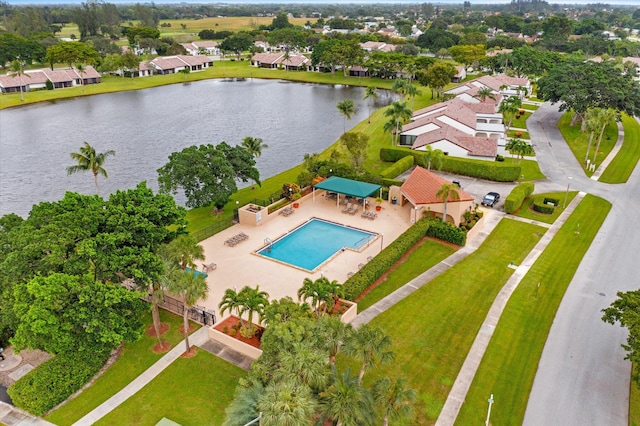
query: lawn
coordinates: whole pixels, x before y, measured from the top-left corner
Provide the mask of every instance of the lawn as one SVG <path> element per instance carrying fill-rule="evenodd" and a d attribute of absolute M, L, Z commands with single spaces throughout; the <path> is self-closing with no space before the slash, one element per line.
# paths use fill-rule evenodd
<path fill-rule="evenodd" d="M 567 192 L 559 192 L 534 194 L 523 203 L 523 205 L 519 211 L 515 213 L 516 216 L 546 223 L 553 224 L 560 214 L 564 211 L 563 206 L 565 203 L 565 196 L 567 205 L 571 202 L 578 192 L 576 191 L 570 191 L 566 198 Z M 532 209 L 532 206 L 535 201 L 543 202 L 544 198 L 552 198 L 560 201 L 560 205 L 555 210 L 553 214 L 544 214 L 537 212 Z"/>
<path fill-rule="evenodd" d="M 491 421 L 495 425 L 522 424 L 526 407 L 540 357 L 559 304 L 573 276 L 611 207 L 610 203 L 598 197 L 587 195 L 526 275 L 510 299 L 495 331 L 455 424 L 463 425 L 474 424 L 486 416 L 488 395 L 492 392 L 500 408 L 492 412 Z"/>
<path fill-rule="evenodd" d="M 86 389 L 78 396 L 48 415 L 45 419 L 58 425 L 70 425 L 85 415 L 112 396 L 161 358 L 165 354 L 155 354 L 151 348 L 157 343 L 157 339 L 144 334 L 140 340 L 132 344 L 126 344 L 118 360 L 100 377 L 90 387 Z M 170 330 L 163 336 L 163 340 L 169 341 L 174 346 L 183 340 L 183 335 L 179 331 L 182 324 L 182 317 L 170 313 L 160 309 L 161 321 L 170 324 Z M 146 325 L 151 325 L 151 316 L 149 312 L 145 321 Z"/>
<path fill-rule="evenodd" d="M 410 386 L 418 391 L 419 397 L 416 407 L 418 418 L 414 424 L 431 424 L 437 418 L 468 351 L 495 297 L 513 272 L 508 266 L 510 262 L 519 264 L 544 234 L 544 228 L 504 218 L 478 250 L 429 283 L 374 319 L 372 323 L 383 328 L 391 337 L 396 358 L 392 364 L 374 370 L 365 377 L 367 384 L 383 374 L 392 377 L 402 375 L 407 377 Z M 423 262 L 417 258 L 412 258 L 411 262 Z"/>
<path fill-rule="evenodd" d="M 431 239 L 424 239 L 416 249 L 411 253 L 407 259 L 388 275 L 386 279 L 358 302 L 358 311 L 361 312 L 394 291 L 418 276 L 443 260 L 456 251 L 453 247 Z"/>
<path fill-rule="evenodd" d="M 518 158 L 505 157 L 505 163 L 510 163 L 519 164 L 521 167 L 521 176 L 520 181 L 532 181 L 546 178 L 545 176 L 540 170 L 537 161 L 531 160 L 523 159 L 518 162 Z"/>
<path fill-rule="evenodd" d="M 630 407 L 629 422 L 630 426 L 640 426 L 640 388 L 636 383 L 632 381 L 630 387 Z"/>
<path fill-rule="evenodd" d="M 510 130 L 507 134 L 507 138 L 518 138 L 526 140 L 530 140 L 530 135 L 528 132 L 520 131 Z M 520 133 L 517 136 L 516 133 Z"/>
<path fill-rule="evenodd" d="M 510 129 L 511 128 L 520 128 L 525 129 L 527 128 L 526 124 L 526 120 L 531 116 L 532 112 L 528 111 L 524 111 L 526 112 L 518 118 L 514 117 L 511 123 Z M 509 123 L 504 123 L 507 124 Z"/>
<path fill-rule="evenodd" d="M 522 103 L 521 108 L 530 111 L 534 111 L 538 109 L 539 107 L 539 105 L 530 104 L 526 103 Z"/>
<path fill-rule="evenodd" d="M 573 114 L 572 112 L 566 112 L 561 118 L 558 123 L 558 127 L 569 147 L 575 156 L 577 161 L 583 168 L 587 176 L 591 176 L 594 173 L 586 170 L 584 161 L 586 156 L 589 139 L 589 135 L 581 131 L 581 125 L 570 126 L 571 119 Z M 594 164 L 599 165 L 611 151 L 617 140 L 618 132 L 616 123 L 611 123 L 606 127 L 598 153 Z M 597 141 L 593 141 L 591 151 L 588 158 L 593 162 L 593 157 Z"/>
<path fill-rule="evenodd" d="M 183 425 L 219 425 L 224 422 L 225 410 L 232 400 L 239 379 L 245 377 L 245 371 L 199 348 L 196 356 L 189 359 L 179 358 L 147 385 L 105 417 L 94 424 L 99 425 L 154 425 L 164 417 Z"/>
<path fill-rule="evenodd" d="M 640 124 L 633 118 L 623 113 L 622 118 L 622 122 L 624 129 L 624 140 L 621 149 L 600 177 L 598 181 L 608 183 L 622 183 L 626 182 L 633 171 L 640 157 Z"/>

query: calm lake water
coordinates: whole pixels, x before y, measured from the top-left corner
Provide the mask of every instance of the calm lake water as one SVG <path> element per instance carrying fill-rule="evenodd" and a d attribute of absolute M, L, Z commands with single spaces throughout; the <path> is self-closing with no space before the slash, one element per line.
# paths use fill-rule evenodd
<path fill-rule="evenodd" d="M 215 144 L 224 141 L 232 145 L 239 144 L 245 136 L 260 137 L 270 147 L 264 150 L 257 164 L 263 179 L 300 164 L 305 153 L 321 152 L 339 138 L 343 129 L 343 117 L 335 106 L 348 97 L 356 102 L 358 113 L 346 124 L 349 129 L 368 116 L 368 108 L 363 98 L 364 88 L 307 84 L 252 79 L 243 81 L 229 80 L 211 80 L 174 85 L 136 91 L 107 94 L 41 104 L 0 111 L 0 216 L 11 212 L 26 217 L 34 203 L 60 200 L 67 190 L 87 194 L 96 193 L 91 172 L 67 176 L 66 167 L 73 165 L 70 152 L 78 152 L 85 140 L 101 152 L 111 149 L 116 151 L 116 156 L 108 158 L 104 166 L 110 177 L 106 179 L 99 177 L 100 194 L 104 196 L 118 189 L 131 188 L 146 180 L 151 188 L 157 189 L 157 169 L 166 164 L 169 155 L 190 145 Z M 377 107 L 392 102 L 392 95 L 381 91 Z M 177 199 L 182 205 L 184 200 L 178 195 Z"/>

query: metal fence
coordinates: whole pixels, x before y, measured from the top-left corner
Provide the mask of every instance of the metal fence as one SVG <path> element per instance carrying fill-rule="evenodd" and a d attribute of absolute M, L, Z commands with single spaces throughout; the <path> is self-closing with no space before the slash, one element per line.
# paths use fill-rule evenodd
<path fill-rule="evenodd" d="M 197 241 L 202 241 L 209 237 L 218 233 L 234 225 L 234 219 L 230 218 L 231 219 L 222 220 L 214 223 L 202 229 L 193 232 L 192 234 Z"/>
<path fill-rule="evenodd" d="M 217 322 L 214 310 L 207 310 L 203 307 L 196 305 L 189 308 L 188 314 L 188 318 L 193 321 L 203 325 L 213 325 Z M 162 308 L 179 315 L 183 315 L 184 311 L 184 303 L 178 299 L 165 295 L 162 302 L 158 305 Z M 148 296 L 143 299 L 150 301 L 150 296 Z"/>

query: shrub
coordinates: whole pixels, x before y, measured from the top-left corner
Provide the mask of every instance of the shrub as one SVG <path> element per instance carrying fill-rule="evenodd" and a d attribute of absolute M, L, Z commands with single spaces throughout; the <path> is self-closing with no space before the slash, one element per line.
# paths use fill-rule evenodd
<path fill-rule="evenodd" d="M 397 161 L 393 164 L 382 171 L 380 174 L 383 178 L 394 178 L 401 174 L 410 168 L 414 165 L 415 159 L 413 156 L 405 156 Z"/>
<path fill-rule="evenodd" d="M 518 138 L 522 137 L 523 133 L 522 131 L 516 131 L 515 133 L 515 137 Z"/>
<path fill-rule="evenodd" d="M 395 185 L 397 186 L 401 186 L 404 182 L 405 181 L 393 179 L 383 179 L 383 186 L 388 187 Z"/>
<path fill-rule="evenodd" d="M 382 148 L 380 151 L 380 157 L 382 161 L 391 162 L 395 162 L 407 156 L 411 156 L 414 157 L 414 164 L 419 165 L 425 167 L 426 165 L 424 158 L 425 154 L 423 151 L 418 151 L 407 148 Z"/>
<path fill-rule="evenodd" d="M 100 369 L 105 363 L 109 354 L 105 352 L 101 353 L 87 351 L 58 355 L 32 370 L 8 388 L 7 392 L 15 405 L 37 416 L 41 416 L 65 400 L 90 380 Z"/>
<path fill-rule="evenodd" d="M 496 155 L 496 159 L 494 159 L 498 162 L 504 162 L 505 160 L 503 156 L 501 155 Z"/>
<path fill-rule="evenodd" d="M 455 226 L 447 222 L 443 222 L 442 220 L 434 219 L 429 219 L 430 225 L 426 232 L 427 236 L 439 239 L 460 246 L 464 246 L 466 242 L 466 232 L 462 229 Z"/>
<path fill-rule="evenodd" d="M 545 214 L 553 214 L 555 210 L 555 206 L 553 205 L 548 205 L 544 203 L 537 202 L 533 202 L 533 209 L 537 212 Z"/>
<path fill-rule="evenodd" d="M 533 192 L 535 187 L 532 182 L 528 182 L 517 185 L 505 199 L 505 212 L 511 214 L 518 210 L 522 205 L 525 199 L 529 197 Z"/>
<path fill-rule="evenodd" d="M 557 207 L 559 204 L 559 199 L 545 197 L 543 201 L 543 204 L 549 205 L 547 204 L 552 204 Z"/>
<path fill-rule="evenodd" d="M 510 182 L 515 181 L 521 176 L 521 166 L 514 164 L 510 164 L 480 160 L 475 160 L 446 156 L 443 160 L 443 165 L 442 170 L 447 172 L 501 182 Z"/>
<path fill-rule="evenodd" d="M 46 90 L 53 90 L 54 88 L 54 86 L 51 80 L 48 79 L 45 84 Z"/>

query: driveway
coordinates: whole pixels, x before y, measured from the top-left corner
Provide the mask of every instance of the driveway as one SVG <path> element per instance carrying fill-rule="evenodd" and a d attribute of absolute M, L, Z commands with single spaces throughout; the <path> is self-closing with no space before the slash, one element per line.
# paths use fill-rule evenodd
<path fill-rule="evenodd" d="M 640 203 L 637 196 L 640 192 L 640 168 L 636 168 L 628 183 L 621 185 L 607 185 L 587 178 L 556 127 L 561 114 L 557 112 L 557 105 L 544 104 L 527 122 L 541 169 L 551 182 L 564 188 L 569 184 L 571 189 L 579 190 L 601 196 L 613 204 L 612 209 L 579 267 L 559 307 L 542 354 L 524 418 L 524 426 L 550 425 L 627 425 L 631 363 L 624 360 L 625 352 L 620 346 L 626 339 L 626 329 L 601 322 L 602 311 L 616 299 L 616 292 L 638 289 L 637 277 L 640 269 L 637 259 L 637 250 L 640 245 L 640 233 L 635 225 L 640 214 Z"/>

